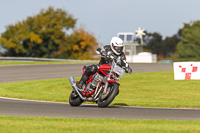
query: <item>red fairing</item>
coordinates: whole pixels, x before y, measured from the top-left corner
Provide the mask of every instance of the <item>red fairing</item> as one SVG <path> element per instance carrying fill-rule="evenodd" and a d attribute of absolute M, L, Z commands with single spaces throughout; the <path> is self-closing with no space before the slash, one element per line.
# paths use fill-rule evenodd
<path fill-rule="evenodd" d="M 104 64 L 100 66 L 98 71 L 102 71 L 100 72 L 102 73 L 106 76 L 108 77 L 108 73 L 105 73 L 111 69 L 111 66 L 107 64 Z"/>
<path fill-rule="evenodd" d="M 111 66 L 107 64 L 104 64 L 100 66 L 99 69 L 111 69 Z"/>
<path fill-rule="evenodd" d="M 93 94 L 95 91 L 94 89 L 93 91 L 89 93 L 90 92 L 85 92 L 86 87 L 88 84 L 89 83 L 93 82 L 92 81 L 93 76 L 100 71 L 102 73 L 106 76 L 108 77 L 109 72 L 111 68 L 111 66 L 107 64 L 102 64 L 104 65 L 101 65 L 97 71 L 96 72 L 96 73 L 91 76 L 90 76 L 88 81 L 86 81 L 86 84 L 84 89 L 82 95 L 86 95 L 85 96 Z M 82 74 L 84 74 L 86 69 L 86 67 L 85 65 L 82 69 Z M 108 81 L 110 82 L 114 82 L 120 84 L 118 82 L 114 81 Z"/>
<path fill-rule="evenodd" d="M 112 80 L 107 80 L 107 82 L 111 83 L 115 83 L 120 84 L 116 81 Z"/>

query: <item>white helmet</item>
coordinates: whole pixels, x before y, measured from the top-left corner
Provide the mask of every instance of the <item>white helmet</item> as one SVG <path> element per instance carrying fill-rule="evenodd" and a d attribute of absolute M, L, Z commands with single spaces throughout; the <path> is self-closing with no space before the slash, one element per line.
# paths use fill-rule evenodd
<path fill-rule="evenodd" d="M 122 53 L 124 44 L 123 43 L 122 39 L 121 39 L 117 37 L 112 37 L 110 44 L 112 50 L 115 54 L 120 55 Z"/>

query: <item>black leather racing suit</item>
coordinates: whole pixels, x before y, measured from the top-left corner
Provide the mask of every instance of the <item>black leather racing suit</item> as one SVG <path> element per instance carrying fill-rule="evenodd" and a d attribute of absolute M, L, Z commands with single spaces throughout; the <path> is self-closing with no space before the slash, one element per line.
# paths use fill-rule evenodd
<path fill-rule="evenodd" d="M 96 65 L 94 64 L 87 67 L 86 68 L 85 72 L 82 76 L 80 81 L 77 83 L 77 87 L 81 89 L 82 88 L 82 84 L 84 84 L 88 79 L 91 75 L 95 74 L 95 73 L 102 64 L 111 64 L 114 59 L 116 61 L 118 57 L 121 61 L 121 64 L 117 64 L 119 65 L 123 68 L 124 68 L 126 73 L 132 73 L 132 69 L 131 69 L 126 61 L 126 58 L 124 53 L 123 51 L 120 55 L 116 55 L 111 49 L 110 45 L 106 45 L 106 46 L 97 49 L 96 52 L 101 54 L 101 59 L 99 63 L 99 64 Z"/>

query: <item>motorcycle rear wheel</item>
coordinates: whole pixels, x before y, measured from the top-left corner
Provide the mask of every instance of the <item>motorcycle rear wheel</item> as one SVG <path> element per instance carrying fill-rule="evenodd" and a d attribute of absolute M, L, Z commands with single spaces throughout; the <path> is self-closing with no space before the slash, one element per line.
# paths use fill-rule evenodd
<path fill-rule="evenodd" d="M 101 93 L 99 99 L 97 103 L 98 103 L 98 107 L 99 107 L 103 108 L 108 106 L 114 99 L 115 98 L 119 91 L 119 85 L 117 83 L 113 83 L 109 85 L 105 94 L 102 93 L 104 92 Z"/>
<path fill-rule="evenodd" d="M 83 100 L 77 95 L 79 94 L 76 94 L 75 90 L 72 90 L 72 91 L 69 98 L 69 104 L 72 106 L 80 106 L 83 102 Z"/>

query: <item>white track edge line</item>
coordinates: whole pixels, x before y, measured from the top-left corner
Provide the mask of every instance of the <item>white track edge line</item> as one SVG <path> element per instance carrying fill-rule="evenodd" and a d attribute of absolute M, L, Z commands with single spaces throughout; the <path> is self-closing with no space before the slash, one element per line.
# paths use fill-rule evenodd
<path fill-rule="evenodd" d="M 190 111 L 195 110 L 200 110 L 200 108 L 166 108 L 152 107 L 144 107 L 130 106 L 119 106 L 121 107 L 129 108 L 133 108 L 142 109 L 140 108 L 147 109 L 157 109 L 172 110 L 192 110 Z M 6 99 L 10 100 L 23 101 L 35 102 L 48 103 L 64 104 L 68 104 L 69 106 L 69 103 L 56 102 L 46 101 L 32 100 L 24 99 L 12 98 L 4 97 L 0 97 L 0 99 Z M 95 105 L 93 104 L 81 104 L 84 105 Z M 112 106 L 117 106 L 119 105 L 109 105 Z"/>
<path fill-rule="evenodd" d="M 0 99 L 14 100 L 17 101 L 22 101 L 35 102 L 49 103 L 65 104 L 70 104 L 68 103 L 56 102 L 46 101 L 32 100 L 24 99 L 12 98 L 4 97 L 0 97 Z"/>

